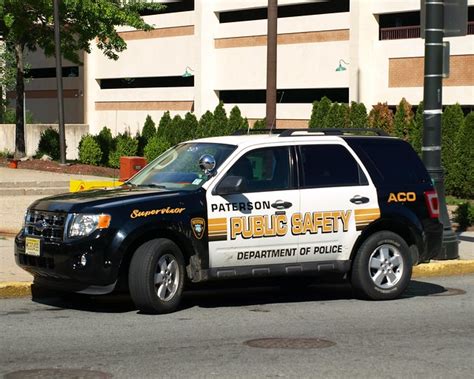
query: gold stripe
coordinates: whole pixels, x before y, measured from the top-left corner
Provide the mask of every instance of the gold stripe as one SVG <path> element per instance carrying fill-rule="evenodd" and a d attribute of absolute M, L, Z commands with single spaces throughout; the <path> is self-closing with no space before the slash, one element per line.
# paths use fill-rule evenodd
<path fill-rule="evenodd" d="M 227 223 L 227 219 L 225 218 L 213 218 L 215 219 L 210 219 L 208 220 L 208 224 L 225 224 Z"/>
<path fill-rule="evenodd" d="M 176 37 L 183 36 L 194 35 L 194 25 L 187 25 L 189 26 L 184 26 L 163 28 L 159 28 L 148 31 L 139 30 L 135 31 L 120 32 L 118 33 L 120 37 L 127 41 L 133 40 L 150 39 L 157 38 Z"/>
<path fill-rule="evenodd" d="M 375 213 L 379 214 L 380 212 L 379 208 L 369 208 L 367 209 L 356 209 L 355 211 L 356 215 L 371 213 Z"/>
<path fill-rule="evenodd" d="M 342 29 L 338 30 L 320 31 L 307 32 L 289 33 L 279 34 L 277 38 L 277 42 L 279 45 L 290 44 L 313 43 L 318 42 L 341 41 L 349 40 L 349 29 Z M 267 46 L 267 35 L 259 35 L 257 36 L 249 36 L 239 37 L 221 38 L 215 39 L 215 49 L 260 46 Z"/>
<path fill-rule="evenodd" d="M 95 102 L 95 110 L 99 111 L 114 110 L 128 110 L 132 111 L 137 110 L 161 110 L 168 111 L 166 110 L 183 111 L 191 111 L 193 107 L 193 101 L 111 101 L 109 102 Z"/>
<path fill-rule="evenodd" d="M 356 221 L 370 220 L 374 220 L 380 217 L 378 216 L 380 215 L 363 215 L 361 216 L 357 216 L 355 217 Z"/>

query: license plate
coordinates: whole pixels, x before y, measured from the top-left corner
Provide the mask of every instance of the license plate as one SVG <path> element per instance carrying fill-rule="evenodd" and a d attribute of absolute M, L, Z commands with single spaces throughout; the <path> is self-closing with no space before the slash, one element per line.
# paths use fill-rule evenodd
<path fill-rule="evenodd" d="M 40 245 L 41 240 L 34 238 L 26 237 L 25 246 L 25 254 L 30 255 L 36 256 L 40 256 L 40 249 L 41 243 Z"/>

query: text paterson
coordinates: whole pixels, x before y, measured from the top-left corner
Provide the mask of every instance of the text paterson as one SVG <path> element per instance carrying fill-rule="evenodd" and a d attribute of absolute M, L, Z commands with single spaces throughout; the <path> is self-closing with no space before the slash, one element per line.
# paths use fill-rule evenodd
<path fill-rule="evenodd" d="M 270 201 L 259 201 L 255 202 L 243 202 L 229 203 L 215 204 L 211 204 L 211 211 L 214 212 L 219 211 L 217 212 L 238 211 L 247 211 L 267 209 L 271 209 Z"/>

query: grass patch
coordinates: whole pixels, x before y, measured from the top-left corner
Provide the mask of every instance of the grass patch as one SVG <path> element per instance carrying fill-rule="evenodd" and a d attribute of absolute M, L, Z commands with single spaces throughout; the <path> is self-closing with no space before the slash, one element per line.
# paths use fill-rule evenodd
<path fill-rule="evenodd" d="M 452 196 L 448 195 L 447 197 L 446 195 L 446 204 L 449 205 L 459 205 L 465 203 L 469 203 L 472 205 L 474 205 L 474 199 L 467 199 L 459 198 Z"/>

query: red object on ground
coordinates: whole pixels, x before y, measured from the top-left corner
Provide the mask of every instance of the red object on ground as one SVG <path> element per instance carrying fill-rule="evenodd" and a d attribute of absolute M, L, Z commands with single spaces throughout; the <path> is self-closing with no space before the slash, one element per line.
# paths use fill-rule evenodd
<path fill-rule="evenodd" d="M 18 166 L 18 160 L 9 160 L 8 165 L 9 168 L 16 169 Z"/>
<path fill-rule="evenodd" d="M 126 181 L 134 175 L 144 167 L 145 167 L 147 163 L 145 158 L 136 156 L 129 157 L 125 156 L 120 158 L 120 164 L 119 181 Z"/>

